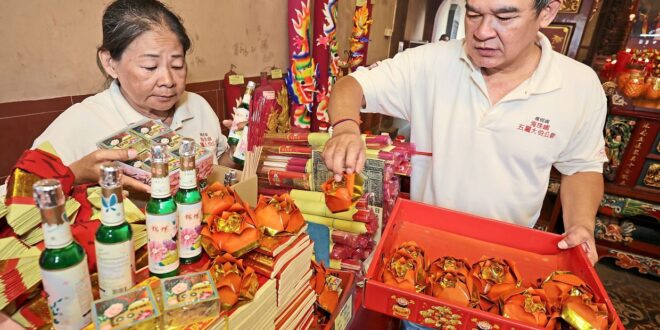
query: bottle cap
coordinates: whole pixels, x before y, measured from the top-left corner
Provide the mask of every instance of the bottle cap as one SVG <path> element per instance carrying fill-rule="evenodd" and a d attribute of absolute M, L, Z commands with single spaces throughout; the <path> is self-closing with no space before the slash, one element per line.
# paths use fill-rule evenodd
<path fill-rule="evenodd" d="M 56 207 L 65 203 L 65 198 L 59 181 L 55 179 L 45 179 L 36 182 L 33 186 L 33 196 L 38 208 L 42 209 L 46 209 Z"/>
<path fill-rule="evenodd" d="M 166 153 L 167 149 L 167 145 L 162 143 L 154 143 L 151 147 L 151 159 L 153 163 L 166 163 L 167 161 L 167 155 Z"/>
<path fill-rule="evenodd" d="M 121 180 L 123 173 L 118 163 L 113 161 L 114 162 L 107 162 L 102 164 L 100 168 L 100 176 L 101 174 L 100 182 L 100 186 L 104 188 L 113 188 L 118 186 L 121 184 Z"/>
<path fill-rule="evenodd" d="M 183 138 L 180 143 L 179 152 L 180 156 L 185 157 L 190 157 L 195 156 L 195 149 L 196 147 L 194 139 L 188 138 Z"/>

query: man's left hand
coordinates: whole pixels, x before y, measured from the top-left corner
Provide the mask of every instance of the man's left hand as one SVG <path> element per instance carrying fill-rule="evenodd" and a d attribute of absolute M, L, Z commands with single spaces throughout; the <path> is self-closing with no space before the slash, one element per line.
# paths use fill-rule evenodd
<path fill-rule="evenodd" d="M 576 246 L 581 245 L 583 249 L 586 253 L 593 266 L 598 260 L 598 255 L 596 249 L 595 242 L 594 233 L 584 226 L 577 225 L 567 229 L 563 235 L 564 237 L 558 244 L 559 249 L 568 249 Z"/>

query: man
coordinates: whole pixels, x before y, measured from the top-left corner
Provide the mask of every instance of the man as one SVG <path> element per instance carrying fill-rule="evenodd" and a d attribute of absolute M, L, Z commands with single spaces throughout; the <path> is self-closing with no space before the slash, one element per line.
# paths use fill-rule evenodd
<path fill-rule="evenodd" d="M 341 80 L 334 86 L 329 108 L 334 134 L 324 150 L 325 163 L 339 181 L 341 172 L 362 171 L 365 160 L 365 147 L 359 135 L 359 109 L 366 106 L 365 111 L 378 112 L 411 121 L 411 140 L 419 151 L 432 153 L 432 157 L 419 155 L 413 156 L 412 199 L 452 209 L 531 227 L 538 219 L 552 165 L 562 174 L 561 198 L 566 236 L 557 244 L 562 250 L 581 244 L 594 264 L 597 260 L 593 234 L 595 214 L 603 193 L 602 165 L 606 160 L 602 133 L 606 112 L 606 100 L 596 74 L 589 68 L 552 50 L 550 41 L 538 31 L 552 22 L 560 6 L 560 0 L 468 0 L 466 4 L 466 39 L 431 44 L 411 49 L 379 63 L 370 70 L 360 70 Z"/>

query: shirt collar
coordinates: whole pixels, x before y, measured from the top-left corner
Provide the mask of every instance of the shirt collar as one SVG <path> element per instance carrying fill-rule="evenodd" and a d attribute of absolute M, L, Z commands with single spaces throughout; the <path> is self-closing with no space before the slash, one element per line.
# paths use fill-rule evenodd
<path fill-rule="evenodd" d="M 126 124 L 128 126 L 139 122 L 149 118 L 136 111 L 127 101 L 121 92 L 119 86 L 118 82 L 115 78 L 110 86 L 110 94 L 116 109 Z M 176 106 L 172 122 L 170 126 L 173 130 L 177 130 L 181 128 L 184 121 L 194 118 L 194 116 L 188 108 L 187 104 L 188 92 L 184 92 Z"/>
<path fill-rule="evenodd" d="M 537 34 L 537 43 L 541 48 L 541 57 L 538 66 L 530 78 L 529 83 L 529 94 L 540 94 L 553 91 L 561 87 L 562 81 L 562 73 L 556 68 L 552 68 L 553 61 L 556 55 L 548 38 L 543 33 L 539 32 Z M 468 56 L 465 49 L 466 45 L 464 41 L 460 57 L 473 73 L 473 76 L 476 72 L 480 77 L 481 75 L 479 68 L 474 65 Z"/>

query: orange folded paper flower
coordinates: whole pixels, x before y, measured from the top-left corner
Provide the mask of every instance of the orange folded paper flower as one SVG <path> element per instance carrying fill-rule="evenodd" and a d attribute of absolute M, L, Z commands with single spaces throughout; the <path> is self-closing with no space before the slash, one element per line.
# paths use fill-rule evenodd
<path fill-rule="evenodd" d="M 414 292 L 420 292 L 424 291 L 426 284 L 424 253 L 422 249 L 414 242 L 406 242 L 396 249 L 384 268 L 382 276 L 384 283 L 401 288 L 401 289 Z"/>
<path fill-rule="evenodd" d="M 247 302 L 253 300 L 259 286 L 258 280 L 254 270 L 250 267 L 244 267 L 240 259 L 236 259 L 229 254 L 225 254 L 216 258 L 211 266 L 211 275 L 215 282 L 217 287 L 222 310 L 229 310 L 238 303 Z"/>
<path fill-rule="evenodd" d="M 236 203 L 237 196 L 231 188 L 225 186 L 219 182 L 215 182 L 202 191 L 202 209 L 205 219 L 210 216 L 218 215 L 225 211 L 235 203 Z"/>
<path fill-rule="evenodd" d="M 480 295 L 480 306 L 482 310 L 498 313 L 498 307 L 496 303 L 502 294 L 517 288 L 521 285 L 521 276 L 514 263 L 505 259 L 493 258 L 485 258 L 473 265 L 470 273 L 473 281 L 476 292 Z"/>
<path fill-rule="evenodd" d="M 580 277 L 570 272 L 564 271 L 555 271 L 538 286 L 545 291 L 549 305 L 553 311 L 561 312 L 563 303 L 569 296 L 581 296 L 586 295 L 589 299 L 593 299 L 593 292 Z"/>
<path fill-rule="evenodd" d="M 364 183 L 361 177 L 355 173 L 349 174 L 344 173 L 342 181 L 338 182 L 331 178 L 321 185 L 321 190 L 324 192 L 326 205 L 331 212 L 335 213 L 349 210 L 353 202 L 361 196 L 362 196 Z"/>
<path fill-rule="evenodd" d="M 502 303 L 501 312 L 504 317 L 523 322 L 540 327 L 545 327 L 550 319 L 545 292 L 541 289 L 527 288 L 529 289 L 514 289 L 502 296 Z"/>
<path fill-rule="evenodd" d="M 463 275 L 468 276 L 470 270 L 470 266 L 466 259 L 459 259 L 451 257 L 443 257 L 437 259 L 430 264 L 427 273 L 430 274 L 434 274 L 440 272 L 455 272 Z"/>
<path fill-rule="evenodd" d="M 254 211 L 257 227 L 266 234 L 273 236 L 285 232 L 295 234 L 304 226 L 304 219 L 302 214 L 288 194 L 276 195 L 272 197 L 260 196 L 256 207 Z"/>
<path fill-rule="evenodd" d="M 561 317 L 574 328 L 578 330 L 594 329 L 599 330 L 604 330 L 608 329 L 608 314 L 606 305 L 601 303 L 593 303 L 589 297 L 585 295 L 586 296 L 569 296 L 563 303 L 563 307 L 561 313 Z M 610 328 L 611 329 L 616 329 L 616 324 L 612 322 Z"/>
<path fill-rule="evenodd" d="M 478 303 L 479 299 L 478 293 L 473 292 L 473 286 L 472 279 L 469 275 L 469 266 L 466 260 L 449 257 L 443 257 L 437 259 L 430 264 L 427 270 L 428 275 L 426 292 L 434 297 L 446 300 L 459 305 L 473 307 Z"/>
<path fill-rule="evenodd" d="M 313 268 L 315 273 L 310 280 L 310 284 L 312 288 L 318 295 L 317 300 L 318 305 L 324 310 L 332 314 L 336 307 L 342 290 L 341 287 L 341 279 L 327 273 L 327 271 L 323 265 L 312 261 Z"/>
<path fill-rule="evenodd" d="M 257 247 L 260 234 L 255 225 L 250 212 L 249 208 L 246 204 L 234 203 L 219 215 L 210 215 L 205 218 L 207 226 L 202 229 L 202 245 L 211 258 L 215 257 L 224 252 L 230 253 L 237 258 Z"/>

